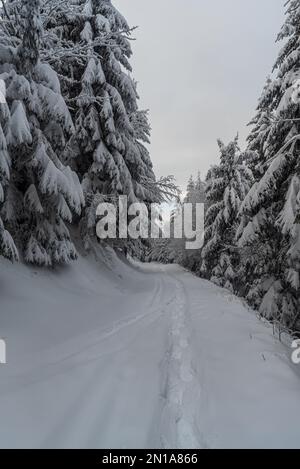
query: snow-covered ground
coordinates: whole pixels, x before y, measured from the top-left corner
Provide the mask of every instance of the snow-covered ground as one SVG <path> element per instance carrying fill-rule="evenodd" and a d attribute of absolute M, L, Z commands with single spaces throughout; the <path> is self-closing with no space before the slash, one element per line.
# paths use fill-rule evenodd
<path fill-rule="evenodd" d="M 106 252 L 96 261 L 84 256 L 72 265 L 52 272 L 11 264 L 2 260 L 0 264 L 0 336 L 6 338 L 8 364 L 0 366 L 0 447 L 53 448 L 221 448 L 300 447 L 300 388 L 299 369 L 291 363 L 289 350 L 272 336 L 272 329 L 265 326 L 238 300 L 225 291 L 195 277 L 177 266 L 146 265 L 123 263 L 111 252 Z"/>

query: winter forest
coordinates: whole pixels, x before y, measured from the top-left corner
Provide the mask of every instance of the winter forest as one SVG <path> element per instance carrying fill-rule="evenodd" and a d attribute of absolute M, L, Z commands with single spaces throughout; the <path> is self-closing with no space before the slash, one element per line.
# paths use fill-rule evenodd
<path fill-rule="evenodd" d="M 0 337 L 7 337 L 7 355 L 11 346 L 11 363 L 0 367 L 1 420 L 10 421 L 8 428 L 0 423 L 0 447 L 107 447 L 207 448 L 224 447 L 299 446 L 299 431 L 288 425 L 300 400 L 299 368 L 290 359 L 292 341 L 300 336 L 300 0 L 289 0 L 285 7 L 286 14 L 278 38 L 281 49 L 257 102 L 245 145 L 233 128 L 231 142 L 216 141 L 217 164 L 213 161 L 206 176 L 196 166 L 185 188 L 180 188 L 172 175 L 157 175 L 151 157 L 151 124 L 148 111 L 140 106 L 139 88 L 131 62 L 135 31 L 110 0 L 2 0 L 0 6 L 0 255 Z M 171 205 L 171 228 L 185 204 L 205 204 L 204 244 L 200 250 L 185 250 L 185 239 L 120 239 L 101 241 L 96 237 L 97 206 L 107 201 L 117 208 L 118 198 L 126 195 L 129 203 Z M 204 406 L 211 398 L 220 403 L 215 413 Z M 262 383 L 250 399 L 247 391 L 254 381 Z M 282 417 L 282 430 L 273 414 L 276 407 Z M 141 389 L 132 391 L 132 380 L 142 381 Z M 84 403 L 81 385 L 88 389 L 88 404 Z M 254 438 L 258 426 L 265 437 L 263 441 Z M 54 405 L 51 397 L 59 388 L 61 396 Z M 135 411 L 146 399 L 150 409 Z M 20 433 L 23 425 L 31 426 L 28 436 Z M 221 357 L 228 357 L 227 370 L 223 371 Z M 102 379 L 96 382 L 96 365 L 100 367 Z M 145 356 L 153 338 L 153 355 Z M 161 404 L 162 380 L 167 390 Z M 259 397 L 273 395 L 268 404 Z M 236 379 L 245 382 L 237 392 Z M 125 349 L 123 357 L 117 353 L 118 346 Z M 217 393 L 218 388 L 225 389 L 223 399 Z M 267 422 L 258 422 L 263 411 Z M 244 417 L 236 417 L 240 405 Z M 213 349 L 219 343 L 217 359 Z M 252 416 L 251 398 L 256 406 Z"/>

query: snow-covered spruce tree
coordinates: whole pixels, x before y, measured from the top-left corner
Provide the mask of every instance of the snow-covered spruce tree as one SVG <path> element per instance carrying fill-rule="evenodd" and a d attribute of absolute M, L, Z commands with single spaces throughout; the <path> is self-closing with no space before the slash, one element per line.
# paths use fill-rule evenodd
<path fill-rule="evenodd" d="M 249 124 L 252 128 L 250 133 L 247 139 L 248 145 L 244 155 L 247 166 L 251 169 L 255 183 L 259 181 L 264 173 L 269 148 L 268 144 L 272 126 L 275 120 L 275 113 L 273 109 L 273 104 L 274 92 L 277 82 L 268 77 L 257 106 L 257 112 L 255 116 Z M 266 253 L 264 244 L 269 238 L 269 229 L 266 225 L 267 230 L 263 238 L 265 242 L 258 246 L 257 244 L 252 248 L 249 244 L 247 247 L 240 243 L 240 257 L 239 276 L 244 279 L 240 286 L 238 293 L 242 296 L 246 296 L 252 307 L 259 307 L 259 296 L 257 296 L 256 286 L 253 290 L 252 286 L 257 278 L 262 278 L 264 270 L 268 270 L 268 260 L 272 261 L 277 248 L 275 245 L 269 246 Z M 251 219 L 251 215 L 244 210 L 241 210 L 240 223 L 237 233 L 238 240 Z M 264 252 L 263 259 L 258 253 Z"/>
<path fill-rule="evenodd" d="M 199 171 L 198 173 L 195 185 L 196 197 L 196 202 L 199 203 L 206 203 L 206 195 L 205 193 L 206 189 L 206 185 L 204 181 L 202 181 L 201 174 Z"/>
<path fill-rule="evenodd" d="M 48 64 L 41 63 L 39 56 L 40 40 L 42 32 L 40 17 L 40 0 L 23 0 L 18 6 L 20 10 L 20 31 L 23 27 L 23 37 L 18 47 L 9 46 L 9 36 L 6 44 L 0 51 L 0 77 L 5 83 L 7 92 L 6 97 L 9 111 L 5 131 L 7 150 L 12 164 L 10 181 L 7 192 L 7 196 L 2 208 L 2 217 L 6 222 L 22 247 L 27 262 L 43 265 L 65 262 L 76 258 L 76 251 L 71 239 L 66 223 L 72 221 L 72 211 L 79 216 L 83 202 L 83 194 L 77 175 L 63 163 L 65 150 L 68 141 L 74 130 L 72 120 L 66 105 L 61 95 L 60 85 L 56 74 Z M 6 29 L 3 34 L 8 34 Z M 10 44 L 14 43 L 14 37 Z"/>
<path fill-rule="evenodd" d="M 3 84 L 0 83 L 1 87 L 0 91 L 1 95 L 0 110 L 0 255 L 1 255 L 13 261 L 18 259 L 18 253 L 14 242 L 9 232 L 5 228 L 1 216 L 1 211 L 6 199 L 6 193 L 10 178 L 10 173 L 11 161 L 7 150 L 6 133 L 6 127 L 9 116 L 9 110 L 6 102 L 5 101 L 5 90 Z"/>
<path fill-rule="evenodd" d="M 237 290 L 239 286 L 239 280 L 237 277 L 237 270 L 239 266 L 239 258 L 237 249 L 235 243 L 235 238 L 236 226 L 239 220 L 239 212 L 241 204 L 250 187 L 253 182 L 253 176 L 251 170 L 245 165 L 245 157 L 240 151 L 238 145 L 238 140 L 237 138 L 226 146 L 219 140 L 219 146 L 221 154 L 220 159 L 220 164 L 211 168 L 207 176 L 206 196 L 208 201 L 209 208 L 207 209 L 205 221 L 205 243 L 202 252 L 202 262 L 200 272 L 201 275 L 211 280 L 218 285 L 223 286 L 232 291 Z"/>
<path fill-rule="evenodd" d="M 76 170 L 80 176 L 87 203 L 81 225 L 88 245 L 89 236 L 95 233 L 95 217 L 97 204 L 102 200 L 105 194 L 110 202 L 120 194 L 128 196 L 130 202 L 142 201 L 147 202 L 155 202 L 157 198 L 155 179 L 149 154 L 145 144 L 149 143 L 150 129 L 146 112 L 138 110 L 136 84 L 130 76 L 131 68 L 129 61 L 132 53 L 129 39 L 131 31 L 126 21 L 109 0 L 80 0 L 75 3 L 69 2 L 73 7 L 69 13 L 58 7 L 51 20 L 47 22 L 47 29 L 52 39 L 49 51 L 45 53 L 60 76 L 63 92 L 71 111 L 76 129 L 76 135 L 73 140 L 72 151 L 76 156 Z"/>
<path fill-rule="evenodd" d="M 193 176 L 191 175 L 188 182 L 186 191 L 185 202 L 193 201 L 191 200 L 194 198 L 195 188 L 195 184 Z"/>
<path fill-rule="evenodd" d="M 199 171 L 195 179 L 191 176 L 188 183 L 186 191 L 186 195 L 184 199 L 184 204 L 192 204 L 193 206 L 193 216 L 192 227 L 195 231 L 197 227 L 196 212 L 196 204 L 206 204 L 205 186 L 205 182 L 202 181 L 200 171 Z M 197 249 L 198 250 L 187 250 L 185 247 L 187 239 L 183 239 L 180 244 L 178 242 L 178 247 L 175 251 L 177 255 L 178 260 L 175 261 L 192 271 L 197 271 L 201 262 L 201 251 Z M 183 214 L 185 206 L 183 205 Z"/>
<path fill-rule="evenodd" d="M 195 180 L 194 179 L 192 175 L 191 175 L 187 185 L 186 194 L 184 200 L 185 203 L 205 203 L 206 199 L 205 192 L 206 186 L 204 181 L 202 181 L 200 172 L 199 171 Z"/>
<path fill-rule="evenodd" d="M 247 139 L 248 145 L 248 150 L 251 151 L 257 152 L 260 164 L 264 161 L 268 147 L 267 143 L 270 132 L 275 116 L 272 108 L 272 104 L 274 96 L 274 91 L 276 87 L 276 82 L 272 82 L 272 78 L 268 77 L 261 96 L 259 99 L 256 116 L 250 121 L 249 126 L 253 126 Z"/>
<path fill-rule="evenodd" d="M 300 0 L 290 0 L 288 4 L 286 21 L 279 35 L 279 40 L 285 40 L 285 45 L 281 50 L 275 66 L 277 76 L 272 86 L 272 92 L 268 112 L 274 116 L 272 126 L 268 129 L 267 138 L 262 135 L 264 142 L 262 164 L 260 170 L 263 175 L 252 188 L 243 203 L 242 213 L 249 223 L 243 222 L 243 229 L 239 229 L 239 246 L 251 256 L 255 253 L 255 269 L 250 269 L 247 279 L 250 285 L 248 299 L 260 309 L 261 314 L 270 319 L 276 320 L 288 327 L 299 330 L 300 326 L 300 277 L 300 168 L 299 164 L 300 148 L 300 102 L 299 98 L 300 62 Z"/>

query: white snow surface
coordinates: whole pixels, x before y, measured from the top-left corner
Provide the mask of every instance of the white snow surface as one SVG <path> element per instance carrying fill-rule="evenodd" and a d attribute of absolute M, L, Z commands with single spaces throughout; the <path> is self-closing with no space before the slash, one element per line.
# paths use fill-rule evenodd
<path fill-rule="evenodd" d="M 0 448 L 8 448 L 273 448 L 300 447 L 300 389 L 299 368 L 291 363 L 291 351 L 273 337 L 271 328 L 260 322 L 254 313 L 228 292 L 196 277 L 177 266 L 146 265 L 124 262 L 110 251 L 103 251 L 97 260 L 82 256 L 72 266 L 52 270 L 30 268 L 20 264 L 13 265 L 1 259 L 0 268 L 0 336 L 7 340 L 7 365 L 0 365 Z"/>

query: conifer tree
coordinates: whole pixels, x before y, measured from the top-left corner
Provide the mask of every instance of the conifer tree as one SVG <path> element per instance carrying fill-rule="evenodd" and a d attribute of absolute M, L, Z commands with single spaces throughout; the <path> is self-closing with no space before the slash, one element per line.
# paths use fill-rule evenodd
<path fill-rule="evenodd" d="M 23 0 L 17 4 L 20 14 L 16 23 L 23 33 L 17 47 L 9 46 L 9 35 L 6 31 L 7 45 L 0 51 L 0 77 L 5 83 L 7 92 L 6 96 L 9 112 L 5 134 L 7 149 L 12 165 L 10 181 L 7 192 L 7 197 L 2 208 L 2 217 L 17 236 L 27 262 L 43 265 L 65 262 L 76 258 L 76 250 L 71 240 L 67 223 L 72 221 L 72 212 L 79 215 L 83 204 L 83 194 L 77 175 L 63 162 L 69 139 L 74 132 L 74 128 L 70 114 L 61 94 L 60 84 L 56 74 L 49 65 L 41 62 L 39 53 L 42 30 L 39 0 Z"/>
<path fill-rule="evenodd" d="M 257 112 L 255 116 L 249 124 L 252 128 L 250 133 L 247 139 L 248 143 L 248 150 L 251 151 L 257 152 L 261 164 L 265 157 L 265 153 L 267 149 L 267 144 L 268 138 L 273 121 L 275 118 L 272 107 L 273 95 L 275 84 L 270 77 L 268 77 L 261 96 L 259 100 L 257 108 Z"/>
<path fill-rule="evenodd" d="M 185 201 L 186 203 L 191 202 L 194 197 L 195 189 L 195 183 L 192 175 L 191 175 L 188 182 L 186 192 Z"/>
<path fill-rule="evenodd" d="M 200 172 L 198 172 L 198 173 L 195 185 L 196 198 L 196 202 L 199 203 L 206 203 L 206 196 L 205 194 L 206 186 L 204 181 L 202 181 Z"/>
<path fill-rule="evenodd" d="M 240 249 L 252 251 L 256 251 L 256 266 L 248 276 L 249 287 L 248 298 L 259 308 L 262 315 L 280 322 L 293 329 L 300 327 L 299 320 L 300 305 L 299 301 L 300 283 L 299 275 L 300 261 L 300 227 L 299 223 L 300 181 L 300 169 L 299 165 L 300 147 L 299 67 L 300 49 L 298 38 L 300 33 L 300 0 L 289 0 L 286 21 L 277 39 L 286 41 L 275 64 L 276 75 L 266 109 L 267 115 L 273 115 L 273 122 L 267 132 L 267 136 L 263 133 L 257 135 L 258 140 L 264 141 L 260 170 L 262 175 L 250 191 L 243 204 L 242 212 L 248 221 L 238 233 Z"/>
<path fill-rule="evenodd" d="M 1 87 L 0 94 L 1 92 L 0 113 L 0 255 L 1 255 L 13 261 L 18 259 L 18 253 L 14 242 L 9 232 L 5 228 L 1 216 L 1 211 L 6 200 L 7 188 L 10 178 L 11 162 L 7 147 L 6 136 L 6 131 L 7 121 L 9 117 L 9 112 L 6 100 L 6 91 L 4 86 L 4 82 L 1 82 Z"/>
<path fill-rule="evenodd" d="M 150 130 L 147 113 L 139 110 L 137 103 L 138 97 L 136 85 L 131 76 L 131 67 L 129 60 L 132 54 L 130 43 L 131 31 L 125 19 L 112 4 L 110 0 L 79 0 L 73 8 L 65 13 L 64 6 L 59 8 L 47 25 L 47 29 L 53 40 L 50 44 L 49 56 L 53 56 L 52 63 L 59 75 L 62 83 L 64 95 L 69 105 L 75 124 L 76 134 L 73 140 L 72 151 L 76 156 L 76 170 L 80 177 L 87 203 L 82 225 L 87 235 L 94 233 L 96 207 L 106 194 L 111 202 L 120 194 L 127 195 L 130 203 L 138 201 L 154 202 L 156 197 L 155 179 L 149 153 L 146 146 L 149 142 Z"/>
<path fill-rule="evenodd" d="M 208 201 L 209 207 L 206 214 L 205 225 L 205 243 L 202 252 L 202 257 L 201 274 L 218 285 L 223 286 L 232 291 L 238 287 L 237 271 L 239 263 L 239 259 L 235 243 L 235 236 L 236 228 L 239 218 L 239 212 L 241 204 L 253 181 L 252 171 L 245 164 L 245 159 L 238 146 L 238 140 L 237 138 L 226 146 L 219 140 L 220 155 L 220 164 L 211 168 L 208 174 L 207 179 L 206 196 Z"/>

